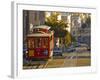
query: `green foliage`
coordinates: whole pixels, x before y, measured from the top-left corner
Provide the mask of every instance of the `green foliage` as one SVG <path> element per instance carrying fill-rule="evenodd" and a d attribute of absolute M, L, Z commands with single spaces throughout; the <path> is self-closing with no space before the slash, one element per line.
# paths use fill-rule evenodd
<path fill-rule="evenodd" d="M 46 20 L 45 24 L 49 26 L 51 26 L 51 30 L 54 30 L 54 37 L 59 37 L 61 42 L 60 43 L 64 42 L 63 41 L 64 38 L 65 40 L 64 45 L 69 46 L 71 44 L 72 40 L 71 34 L 66 30 L 64 29 L 67 27 L 68 27 L 66 22 L 62 20 L 57 20 L 57 19 L 59 15 L 59 13 L 54 14 L 56 13 L 52 13 L 50 17 L 49 15 L 48 19 L 47 17 Z"/>
<path fill-rule="evenodd" d="M 50 17 L 49 15 L 48 19 L 47 17 L 46 20 L 45 24 L 52 27 L 56 27 L 58 23 L 58 22 L 57 18 L 59 14 L 56 14 L 52 13 Z"/>
<path fill-rule="evenodd" d="M 45 24 L 52 27 L 50 28 L 53 29 L 58 28 L 62 29 L 66 27 L 67 27 L 67 22 L 66 24 L 63 20 L 59 20 L 57 19 L 59 15 L 59 13 L 52 13 L 51 16 L 47 17 L 46 20 Z"/>
<path fill-rule="evenodd" d="M 68 31 L 65 37 L 65 42 L 66 46 L 70 46 L 72 42 L 72 38 L 70 33 Z"/>
<path fill-rule="evenodd" d="M 60 29 L 59 28 L 55 28 L 54 31 L 54 36 L 56 37 L 60 37 L 61 38 L 66 36 L 67 32 L 66 30 Z"/>
<path fill-rule="evenodd" d="M 76 38 L 73 36 L 71 36 L 72 40 L 72 42 L 76 42 Z"/>

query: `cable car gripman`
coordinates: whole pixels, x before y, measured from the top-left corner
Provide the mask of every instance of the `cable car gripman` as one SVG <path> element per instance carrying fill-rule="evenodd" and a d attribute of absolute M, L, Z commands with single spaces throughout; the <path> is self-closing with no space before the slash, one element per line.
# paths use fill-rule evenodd
<path fill-rule="evenodd" d="M 41 26 L 37 26 L 33 27 L 33 32 L 32 33 L 27 35 L 27 42 L 28 56 L 30 58 L 42 58 L 46 59 L 52 57 L 53 53 L 54 43 L 54 32 L 52 31 L 50 31 L 50 27 L 43 25 Z"/>

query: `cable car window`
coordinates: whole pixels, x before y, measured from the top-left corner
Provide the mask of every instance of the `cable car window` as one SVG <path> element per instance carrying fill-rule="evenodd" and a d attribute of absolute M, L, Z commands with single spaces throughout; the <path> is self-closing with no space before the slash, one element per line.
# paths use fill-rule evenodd
<path fill-rule="evenodd" d="M 38 47 L 42 47 L 42 39 L 40 38 L 38 38 Z"/>
<path fill-rule="evenodd" d="M 33 39 L 29 39 L 28 42 L 28 47 L 30 48 L 34 48 L 34 40 Z"/>
<path fill-rule="evenodd" d="M 49 42 L 47 37 L 46 39 L 45 37 L 45 45 L 47 49 L 48 47 L 48 42 Z"/>

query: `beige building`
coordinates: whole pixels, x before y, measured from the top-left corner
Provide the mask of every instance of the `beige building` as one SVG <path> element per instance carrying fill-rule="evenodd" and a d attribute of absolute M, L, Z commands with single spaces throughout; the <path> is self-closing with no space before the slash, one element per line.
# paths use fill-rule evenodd
<path fill-rule="evenodd" d="M 38 25 L 43 25 L 45 22 L 45 12 L 43 11 L 29 11 L 29 24 Z"/>

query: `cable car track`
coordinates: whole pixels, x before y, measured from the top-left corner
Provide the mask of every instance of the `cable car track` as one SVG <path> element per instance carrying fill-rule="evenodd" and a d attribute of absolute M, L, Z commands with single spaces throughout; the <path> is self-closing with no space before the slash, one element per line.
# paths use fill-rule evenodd
<path fill-rule="evenodd" d="M 29 65 L 24 66 L 24 69 L 29 69 L 27 68 L 31 69 L 29 68 L 34 69 L 40 69 L 38 68 L 42 69 L 40 68 L 46 68 L 50 60 L 51 62 L 51 59 L 50 59 L 46 60 L 36 61 L 31 61 L 30 60 Z"/>
<path fill-rule="evenodd" d="M 58 56 L 52 58 L 54 59 L 40 60 L 36 60 L 28 62 L 30 64 L 25 66 L 24 65 L 23 69 L 43 69 L 53 67 L 57 67 L 55 66 L 62 67 L 66 67 L 77 66 L 79 62 L 76 62 L 80 59 L 84 59 L 82 60 L 87 59 L 91 58 L 89 57 L 91 56 L 78 56 L 75 55 L 71 56 L 66 56 L 61 58 L 61 55 L 60 57 Z"/>

